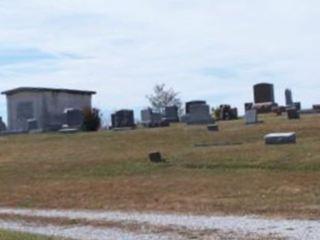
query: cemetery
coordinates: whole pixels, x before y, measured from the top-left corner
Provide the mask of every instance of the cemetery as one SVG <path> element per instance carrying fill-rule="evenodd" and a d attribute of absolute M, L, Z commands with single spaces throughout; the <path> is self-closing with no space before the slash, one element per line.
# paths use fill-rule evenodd
<path fill-rule="evenodd" d="M 319 148 L 320 118 L 316 110 L 311 109 L 308 115 L 293 100 L 292 91 L 285 90 L 286 107 L 277 105 L 273 96 L 273 86 L 269 84 L 254 88 L 254 103 L 244 103 L 244 116 L 238 116 L 238 110 L 227 104 L 220 104 L 218 117 L 211 110 L 211 106 L 204 100 L 188 101 L 181 116 L 177 106 L 166 106 L 161 113 L 151 108 L 141 110 L 141 123 L 136 120 L 134 111 L 130 109 L 122 109 L 112 113 L 110 129 L 89 133 L 79 130 L 85 119 L 85 112 L 81 110 L 81 106 L 91 106 L 91 91 L 36 89 L 24 88 L 5 92 L 8 98 L 9 108 L 9 130 L 26 132 L 39 134 L 4 134 L 0 138 L 0 205 L 15 207 L 99 209 L 103 208 L 120 210 L 190 212 L 206 214 L 212 212 L 230 212 L 234 214 L 265 214 L 300 217 L 320 216 L 320 209 L 311 207 L 318 202 L 320 174 Z M 48 107 L 43 103 L 56 100 L 55 108 Z M 66 102 L 60 100 L 59 95 L 71 95 Z M 8 131 L 3 119 L 0 124 L 3 133 Z M 62 133 L 75 133 L 73 134 L 52 134 L 53 128 Z M 41 131 L 49 127 L 50 131 Z M 43 99 L 41 102 L 32 99 Z M 256 93 L 262 91 L 262 96 Z M 293 214 L 291 208 L 296 208 Z"/>
<path fill-rule="evenodd" d="M 104 208 L 120 210 L 191 212 L 195 213 L 226 212 L 237 214 L 270 214 L 288 216 L 320 216 L 320 210 L 311 207 L 316 203 L 320 178 L 319 151 L 320 117 L 315 114 L 304 115 L 296 121 L 289 120 L 286 115 L 278 116 L 273 113 L 258 115 L 263 124 L 256 124 L 256 110 L 248 115 L 247 120 L 241 119 L 230 121 L 217 121 L 219 127 L 208 124 L 202 125 L 190 125 L 183 123 L 176 123 L 167 128 L 155 128 L 151 129 L 140 127 L 133 131 L 120 132 L 104 131 L 93 133 L 80 132 L 72 135 L 58 135 L 49 133 L 37 134 L 6 135 L 1 137 L 0 150 L 1 154 L 0 169 L 0 205 L 14 207 L 49 208 L 82 208 L 99 209 Z M 267 134 L 272 134 L 269 138 L 281 145 L 265 144 Z M 119 115 L 128 115 L 130 120 L 133 112 L 125 111 Z M 132 120 L 122 126 L 133 126 Z M 283 144 L 287 141 L 293 144 Z M 296 208 L 293 214 L 291 208 Z"/>

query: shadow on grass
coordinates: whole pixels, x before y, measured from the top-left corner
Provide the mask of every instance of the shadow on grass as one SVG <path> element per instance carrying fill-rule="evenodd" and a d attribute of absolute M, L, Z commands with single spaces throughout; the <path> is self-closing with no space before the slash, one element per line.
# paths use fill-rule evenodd
<path fill-rule="evenodd" d="M 219 163 L 215 164 L 197 163 L 189 163 L 187 164 L 183 164 L 182 167 L 188 169 L 209 170 L 229 171 L 232 170 L 267 170 L 278 171 L 276 170 L 283 171 L 306 171 L 313 172 L 320 171 L 320 164 L 304 165 L 305 164 L 300 165 L 284 164 L 275 163 L 257 164 L 229 164 Z"/>

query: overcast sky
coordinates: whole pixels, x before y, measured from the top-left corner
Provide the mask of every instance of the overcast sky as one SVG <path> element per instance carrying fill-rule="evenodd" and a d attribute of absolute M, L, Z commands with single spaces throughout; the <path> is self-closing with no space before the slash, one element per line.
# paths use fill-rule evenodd
<path fill-rule="evenodd" d="M 96 90 L 99 94 L 94 97 L 94 105 L 102 109 L 110 111 L 121 108 L 140 108 L 148 105 L 145 97 L 156 83 L 164 83 L 180 92 L 182 100 L 205 99 L 212 107 L 226 102 L 243 109 L 243 102 L 252 101 L 252 85 L 258 82 L 270 82 L 275 84 L 277 102 L 284 104 L 284 91 L 287 87 L 293 90 L 294 100 L 302 101 L 304 108 L 320 102 L 320 0 L 314 0 L 78 0 L 0 0 L 0 91 L 21 86 L 57 87 Z M 5 96 L 0 97 L 0 115 L 5 116 Z"/>

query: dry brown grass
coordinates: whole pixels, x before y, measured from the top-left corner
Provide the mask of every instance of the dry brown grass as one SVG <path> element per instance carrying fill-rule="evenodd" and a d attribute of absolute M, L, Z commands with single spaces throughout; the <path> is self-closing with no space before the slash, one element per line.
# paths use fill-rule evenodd
<path fill-rule="evenodd" d="M 0 205 L 14 207 L 111 209 L 132 210 L 170 211 L 201 213 L 260 214 L 299 217 L 320 217 L 320 115 L 305 116 L 299 121 L 289 121 L 282 117 L 264 116 L 264 124 L 245 126 L 241 120 L 220 123 L 220 132 L 216 133 L 208 132 L 204 126 L 188 127 L 180 124 L 164 129 L 142 129 L 125 132 L 84 133 L 73 135 L 47 134 L 0 137 Z M 264 134 L 276 131 L 297 131 L 298 141 L 297 145 L 265 146 L 263 140 Z M 156 165 L 148 162 L 147 153 L 155 150 L 163 152 L 169 163 Z M 198 144 L 222 144 L 222 146 L 194 147 Z"/>

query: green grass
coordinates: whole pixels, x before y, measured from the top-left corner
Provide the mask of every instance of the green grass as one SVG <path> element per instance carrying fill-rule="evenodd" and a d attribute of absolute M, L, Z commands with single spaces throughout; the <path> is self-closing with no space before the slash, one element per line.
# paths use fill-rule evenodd
<path fill-rule="evenodd" d="M 205 126 L 187 126 L 180 124 L 161 129 L 139 129 L 134 131 L 116 132 L 81 133 L 73 135 L 46 134 L 0 137 L 0 205 L 18 207 L 118 209 L 135 210 L 178 211 L 204 213 L 216 212 L 278 214 L 286 214 L 314 216 L 320 216 L 320 115 L 302 116 L 301 120 L 290 121 L 283 117 L 263 116 L 264 124 L 246 126 L 242 120 L 219 123 L 220 132 L 208 132 Z M 265 134 L 278 131 L 296 131 L 298 137 L 297 144 L 290 145 L 266 146 L 263 140 Z M 168 162 L 156 165 L 149 162 L 147 156 L 150 151 L 161 151 Z"/>
<path fill-rule="evenodd" d="M 0 239 L 3 240 L 60 240 L 58 239 L 63 240 L 60 238 L 47 237 L 35 235 L 30 234 L 20 233 L 6 231 L 0 230 Z"/>

